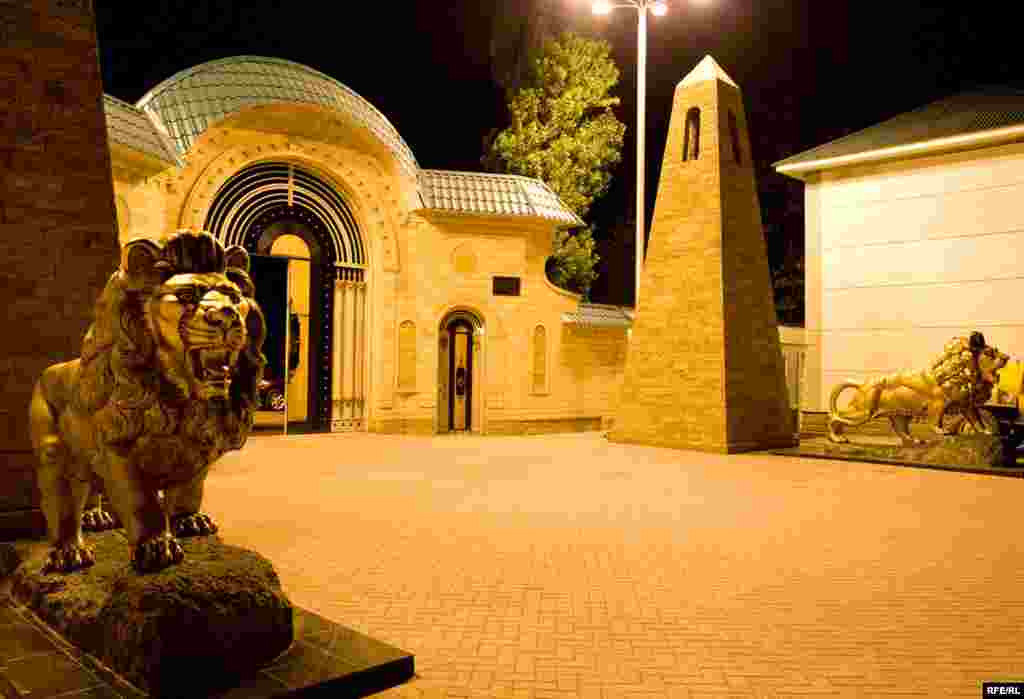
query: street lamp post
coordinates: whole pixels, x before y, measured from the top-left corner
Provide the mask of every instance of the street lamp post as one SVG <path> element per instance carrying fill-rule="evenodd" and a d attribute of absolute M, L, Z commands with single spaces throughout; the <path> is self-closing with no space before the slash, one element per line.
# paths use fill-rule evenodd
<path fill-rule="evenodd" d="M 664 0 L 629 0 L 614 4 L 608 0 L 594 0 L 592 7 L 594 14 L 602 15 L 609 14 L 613 9 L 630 8 L 637 10 L 638 14 L 637 100 L 637 146 L 636 207 L 635 272 L 635 295 L 634 308 L 638 310 L 640 281 L 645 242 L 644 226 L 645 214 L 644 181 L 645 155 L 645 104 L 646 82 L 647 20 L 648 9 L 656 16 L 664 16 L 668 10 Z"/>

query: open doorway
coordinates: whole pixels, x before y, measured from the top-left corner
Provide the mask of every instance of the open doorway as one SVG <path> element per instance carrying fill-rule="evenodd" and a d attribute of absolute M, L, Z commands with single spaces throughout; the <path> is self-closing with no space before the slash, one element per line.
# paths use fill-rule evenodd
<path fill-rule="evenodd" d="M 267 329 L 267 334 L 261 351 L 267 360 L 259 386 L 258 406 L 254 416 L 254 430 L 261 432 L 283 433 L 285 428 L 286 388 L 287 384 L 285 363 L 289 350 L 289 326 L 287 295 L 289 268 L 289 260 L 284 258 L 253 254 L 250 258 L 251 274 L 255 287 L 255 298 L 264 315 Z"/>
<path fill-rule="evenodd" d="M 263 351 L 267 361 L 259 393 L 259 409 L 255 417 L 256 426 L 261 429 L 293 433 L 316 432 L 315 420 L 317 399 L 311 369 L 315 366 L 317 357 L 311 337 L 312 273 L 310 249 L 306 242 L 293 232 L 275 231 L 276 235 L 272 238 L 266 254 L 253 254 L 253 276 L 257 291 L 257 300 L 267 317 L 268 332 Z"/>
<path fill-rule="evenodd" d="M 481 417 L 482 395 L 480 389 L 482 371 L 480 336 L 481 323 L 475 315 L 464 311 L 457 311 L 448 315 L 441 324 L 438 342 L 438 399 L 437 432 L 442 433 L 468 433 L 481 431 Z"/>

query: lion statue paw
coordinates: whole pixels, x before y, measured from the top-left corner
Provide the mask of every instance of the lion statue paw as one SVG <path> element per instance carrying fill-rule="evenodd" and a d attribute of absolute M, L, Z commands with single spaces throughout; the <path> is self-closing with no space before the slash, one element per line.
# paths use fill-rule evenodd
<path fill-rule="evenodd" d="M 49 552 L 48 558 L 43 570 L 43 574 L 55 572 L 67 573 L 94 565 L 96 560 L 94 550 L 83 543 L 69 543 L 53 547 Z"/>
<path fill-rule="evenodd" d="M 180 544 L 169 535 L 160 535 L 139 543 L 132 552 L 132 564 L 138 572 L 155 572 L 181 562 L 184 558 L 184 552 Z"/>
<path fill-rule="evenodd" d="M 84 511 L 82 518 L 82 527 L 83 531 L 96 532 L 119 528 L 119 523 L 110 511 L 105 510 L 99 507 L 95 507 Z"/>
<path fill-rule="evenodd" d="M 218 527 L 210 516 L 202 513 L 193 513 L 175 516 L 171 521 L 171 528 L 174 535 L 179 537 L 204 536 L 214 534 L 218 531 Z"/>

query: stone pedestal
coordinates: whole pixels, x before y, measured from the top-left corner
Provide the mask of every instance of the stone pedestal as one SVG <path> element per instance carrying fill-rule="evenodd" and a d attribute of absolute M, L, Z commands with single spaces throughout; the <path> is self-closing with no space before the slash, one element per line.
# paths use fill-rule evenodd
<path fill-rule="evenodd" d="M 0 499 L 0 540 L 43 534 L 45 527 L 34 490 L 35 462 L 29 441 L 28 406 L 33 386 L 45 366 L 77 357 L 98 293 L 119 262 L 118 237 L 92 5 L 90 0 L 1 0 L 0 5 L 0 261 L 0 303 L 5 311 L 5 334 L 0 346 Z"/>
<path fill-rule="evenodd" d="M 48 547 L 36 546 L 12 575 L 11 594 L 15 601 L 27 606 L 48 625 L 85 652 L 91 654 L 134 685 L 157 696 L 200 696 L 206 686 L 229 686 L 235 679 L 271 662 L 287 650 L 293 641 L 293 610 L 269 561 L 254 552 L 224 544 L 215 536 L 180 539 L 186 554 L 185 562 L 154 574 L 140 575 L 129 566 L 129 548 L 122 533 L 114 531 L 88 537 L 97 552 L 97 564 L 71 574 L 41 574 Z"/>
<path fill-rule="evenodd" d="M 923 445 L 906 446 L 890 439 L 876 438 L 851 439 L 850 443 L 838 444 L 825 440 L 814 440 L 813 444 L 801 445 L 803 451 L 813 450 L 820 455 L 841 458 L 859 458 L 871 461 L 888 461 L 927 465 L 995 468 L 1009 466 L 1004 441 L 999 435 L 973 435 L 937 437 Z"/>
<path fill-rule="evenodd" d="M 989 435 L 935 436 L 927 444 L 919 446 L 904 446 L 893 438 L 859 434 L 851 436 L 850 443 L 836 444 L 823 437 L 803 438 L 797 447 L 774 450 L 772 452 L 780 455 L 875 463 L 879 463 L 1016 477 L 1024 477 L 1024 464 L 1018 463 L 1014 446 L 1001 436 Z"/>
<path fill-rule="evenodd" d="M 36 699 L 55 699 L 79 690 L 83 697 L 262 699 L 320 696 L 335 697 L 365 697 L 406 682 L 414 676 L 413 655 L 288 603 L 270 563 L 255 553 L 221 543 L 215 536 L 180 540 L 188 558 L 181 564 L 152 575 L 139 575 L 129 568 L 127 543 L 120 531 L 87 535 L 87 543 L 96 547 L 98 560 L 94 567 L 63 576 L 38 574 L 49 545 L 25 540 L 0 545 L 0 642 L 0 696 L 30 696 Z"/>

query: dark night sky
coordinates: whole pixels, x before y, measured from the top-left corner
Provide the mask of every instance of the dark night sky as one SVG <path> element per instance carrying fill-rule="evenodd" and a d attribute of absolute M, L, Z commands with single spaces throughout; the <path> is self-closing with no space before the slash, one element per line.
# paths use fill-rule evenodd
<path fill-rule="evenodd" d="M 782 210 L 798 199 L 800 190 L 769 170 L 769 163 L 977 84 L 1022 84 L 1024 72 L 1016 37 L 996 4 L 895 1 L 886 3 L 842 0 L 669 0 L 670 14 L 649 20 L 647 221 L 649 226 L 674 85 L 706 54 L 711 54 L 744 90 L 766 221 L 783 221 Z M 212 59 L 244 54 L 274 56 L 303 63 L 337 78 L 380 109 L 408 142 L 422 167 L 478 170 L 484 134 L 504 120 L 502 92 L 491 79 L 488 50 L 494 12 L 514 13 L 529 3 L 512 0 L 393 0 L 389 2 L 274 2 L 267 0 L 192 2 L 157 0 L 144 3 L 96 3 L 105 91 L 131 103 L 174 72 Z M 587 0 L 554 0 L 563 3 L 574 30 L 609 40 L 621 72 L 619 117 L 627 126 L 627 142 L 611 193 L 594 209 L 599 228 L 607 228 L 633 205 L 636 21 L 633 11 L 619 10 L 605 18 L 592 17 Z M 773 258 L 781 255 L 782 239 L 803 237 L 791 218 L 768 235 Z M 611 303 L 626 300 L 606 282 L 595 286 Z"/>

